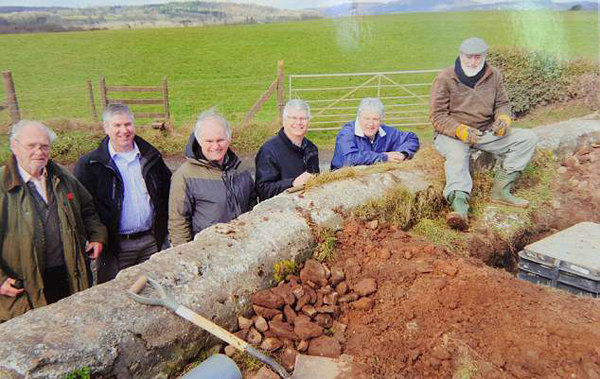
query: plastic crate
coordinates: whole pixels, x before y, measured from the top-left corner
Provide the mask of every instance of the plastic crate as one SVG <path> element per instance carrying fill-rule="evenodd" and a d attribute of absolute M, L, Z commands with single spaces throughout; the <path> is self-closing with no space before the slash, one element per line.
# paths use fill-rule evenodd
<path fill-rule="evenodd" d="M 569 291 L 576 294 L 597 297 L 600 293 L 600 224 L 589 222 L 582 222 L 560 232 L 529 245 L 519 252 L 518 277 L 537 284 L 542 284 Z"/>

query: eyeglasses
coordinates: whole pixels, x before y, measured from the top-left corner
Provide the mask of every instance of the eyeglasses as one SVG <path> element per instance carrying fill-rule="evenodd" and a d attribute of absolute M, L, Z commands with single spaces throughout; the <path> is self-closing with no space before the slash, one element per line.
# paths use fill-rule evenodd
<path fill-rule="evenodd" d="M 50 145 L 42 144 L 25 144 L 21 143 L 18 139 L 14 139 L 21 147 L 27 151 L 32 151 L 36 149 L 38 149 L 44 153 L 48 153 L 50 151 L 51 147 Z"/>

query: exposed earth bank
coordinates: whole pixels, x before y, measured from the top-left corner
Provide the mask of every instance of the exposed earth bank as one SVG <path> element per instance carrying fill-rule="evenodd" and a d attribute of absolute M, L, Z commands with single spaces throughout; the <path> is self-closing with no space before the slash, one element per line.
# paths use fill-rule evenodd
<path fill-rule="evenodd" d="M 348 225 L 340 235 L 339 264 L 344 266 L 349 285 L 366 278 L 376 278 L 379 288 L 373 296 L 376 305 L 371 311 L 360 311 L 346 306 L 339 321 L 348 325 L 344 351 L 365 364 L 374 378 L 595 378 L 600 377 L 600 303 L 596 300 L 581 298 L 557 290 L 544 288 L 516 279 L 508 273 L 487 266 L 477 259 L 455 257 L 442 249 L 390 228 L 370 230 L 354 222 Z"/>

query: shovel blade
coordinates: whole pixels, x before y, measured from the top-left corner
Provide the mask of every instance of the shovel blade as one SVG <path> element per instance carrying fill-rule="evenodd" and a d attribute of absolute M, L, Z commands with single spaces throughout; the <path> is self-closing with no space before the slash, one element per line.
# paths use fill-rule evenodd
<path fill-rule="evenodd" d="M 352 358 L 346 354 L 337 359 L 325 357 L 312 356 L 297 354 L 293 378 L 294 379 L 369 379 L 358 364 L 352 362 Z"/>

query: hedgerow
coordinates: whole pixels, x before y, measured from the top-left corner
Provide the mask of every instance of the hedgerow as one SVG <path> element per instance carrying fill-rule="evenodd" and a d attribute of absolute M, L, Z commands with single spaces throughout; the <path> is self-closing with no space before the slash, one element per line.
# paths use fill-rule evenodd
<path fill-rule="evenodd" d="M 523 49 L 511 47 L 497 47 L 490 50 L 487 60 L 502 71 L 504 80 L 515 115 L 521 115 L 538 106 L 576 99 L 582 100 L 593 109 L 597 109 L 598 103 L 597 99 L 599 70 L 598 63 L 582 60 L 564 61 L 544 51 L 528 51 Z"/>

